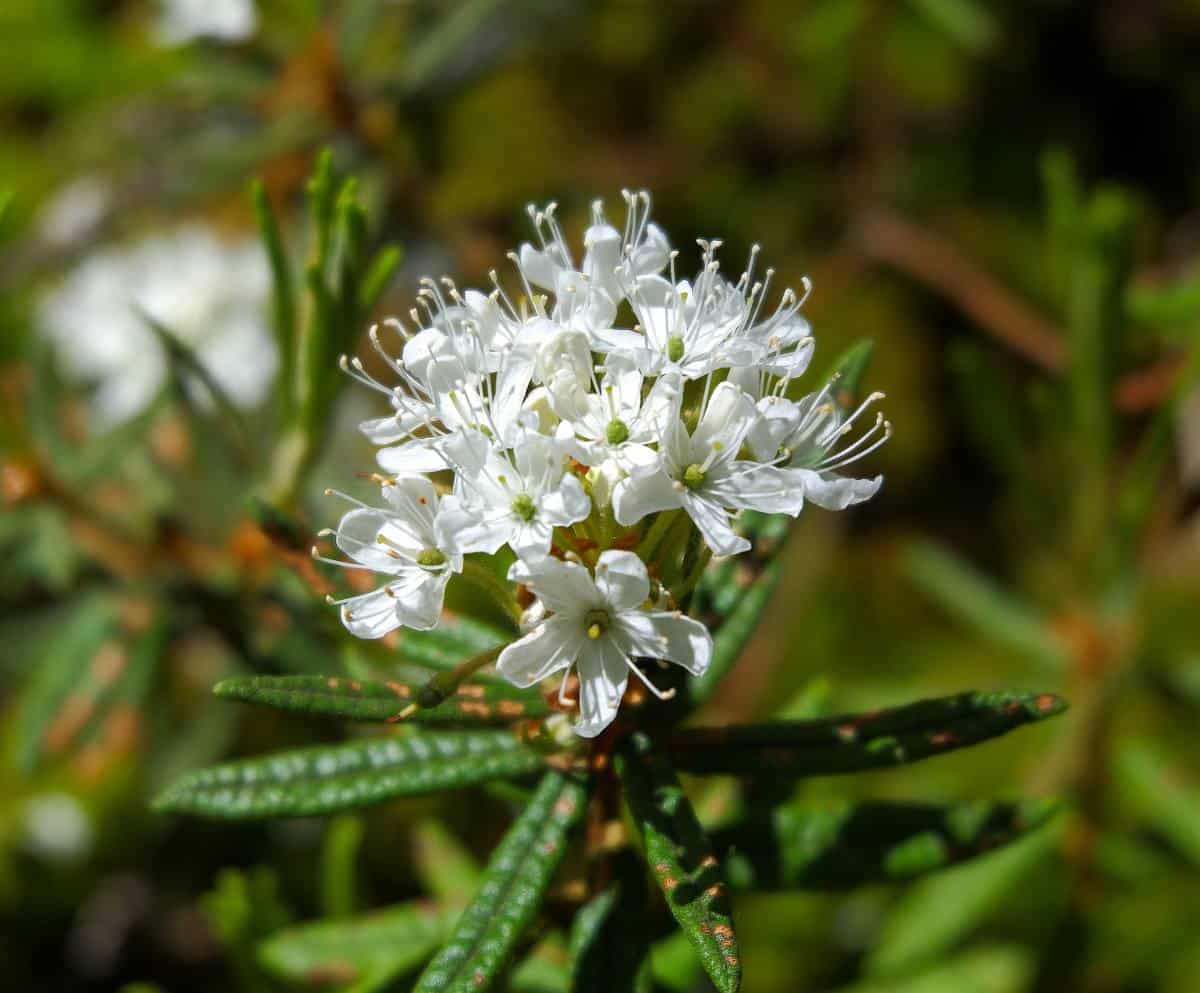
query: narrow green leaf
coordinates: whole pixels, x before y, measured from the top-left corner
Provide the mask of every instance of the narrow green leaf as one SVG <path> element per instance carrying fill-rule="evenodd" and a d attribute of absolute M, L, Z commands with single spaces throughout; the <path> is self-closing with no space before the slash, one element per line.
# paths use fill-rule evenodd
<path fill-rule="evenodd" d="M 836 993 L 1024 993 L 1033 989 L 1037 971 L 1034 954 L 1024 947 L 1013 945 L 991 945 L 969 950 L 947 961 L 938 963 L 913 975 L 877 981 L 868 981 L 839 989 Z"/>
<path fill-rule="evenodd" d="M 1165 754 L 1161 749 L 1145 741 L 1131 741 L 1121 745 L 1114 758 L 1113 775 L 1121 797 L 1145 819 L 1182 854 L 1194 864 L 1200 866 L 1200 788 L 1182 777 L 1179 758 Z"/>
<path fill-rule="evenodd" d="M 226 869 L 219 873 L 214 889 L 203 896 L 202 905 L 211 927 L 223 947 L 237 981 L 237 988 L 255 993 L 269 989 L 268 983 L 259 964 L 256 952 L 258 942 L 267 935 L 290 923 L 291 914 L 280 895 L 279 879 L 274 871 L 264 866 L 257 866 L 248 870 Z"/>
<path fill-rule="evenodd" d="M 713 629 L 713 653 L 709 668 L 700 676 L 687 682 L 688 694 L 694 706 L 708 700 L 737 661 L 753 634 L 778 584 L 781 567 L 780 562 L 772 561 L 753 580 L 737 602 Z"/>
<path fill-rule="evenodd" d="M 1170 339 L 1185 342 L 1191 339 L 1196 323 L 1200 321 L 1200 273 L 1193 273 L 1163 285 L 1133 284 L 1126 288 L 1124 295 L 1124 307 L 1127 318 L 1134 324 L 1154 327 Z"/>
<path fill-rule="evenodd" d="M 220 697 L 273 707 L 294 712 L 332 716 L 355 721 L 377 722 L 394 720 L 402 709 L 417 698 L 422 685 L 392 681 L 381 683 L 337 677 L 299 676 L 245 676 L 228 679 L 214 686 L 214 693 Z M 407 721 L 430 723 L 505 723 L 549 713 L 543 698 L 497 680 L 492 682 L 471 682 L 460 685 L 451 697 L 439 705 L 414 711 Z"/>
<path fill-rule="evenodd" d="M 973 567 L 946 549 L 929 542 L 917 541 L 910 544 L 905 557 L 905 568 L 911 580 L 927 594 L 984 636 L 1019 653 L 1047 669 L 1061 671 L 1067 663 L 1067 653 L 1063 645 L 1053 636 L 1045 622 L 1024 604 Z"/>
<path fill-rule="evenodd" d="M 930 23 L 963 49 L 975 55 L 982 54 L 994 46 L 999 36 L 999 30 L 993 15 L 987 5 L 977 0 L 910 0 L 913 6 Z"/>
<path fill-rule="evenodd" d="M 616 758 L 616 769 L 622 781 L 631 815 L 644 846 L 646 859 L 671 912 L 696 949 L 708 975 L 721 993 L 734 993 L 741 985 L 741 964 L 729 906 L 729 897 L 720 866 L 711 846 L 669 762 L 644 735 L 636 734 Z"/>
<path fill-rule="evenodd" d="M 357 896 L 356 875 L 355 866 L 365 833 L 365 824 L 359 815 L 345 814 L 332 819 L 326 826 L 321 856 L 320 878 L 323 910 L 327 918 L 345 918 L 354 913 Z"/>
<path fill-rule="evenodd" d="M 387 245 L 378 251 L 360 280 L 357 303 L 360 313 L 368 315 L 378 302 L 394 275 L 403 257 L 402 249 L 396 245 Z"/>
<path fill-rule="evenodd" d="M 647 912 L 649 903 L 644 870 L 638 858 L 628 851 L 614 859 L 612 884 L 580 909 L 573 920 L 569 945 L 573 980 L 572 993 L 649 993 L 648 951 L 652 931 Z"/>
<path fill-rule="evenodd" d="M 284 246 L 275 214 L 262 181 L 255 180 L 250 188 L 255 215 L 272 274 L 272 286 L 273 326 L 281 365 L 278 380 L 281 396 L 281 407 L 285 419 L 291 416 L 296 400 L 294 393 L 295 383 L 296 336 L 295 290 L 291 264 Z"/>
<path fill-rule="evenodd" d="M 675 733 L 666 744 L 673 761 L 683 771 L 707 774 L 734 774 L 759 773 L 773 777 L 827 775 L 916 762 L 1003 735 L 1023 725 L 1057 715 L 1067 708 L 1065 701 L 1055 695 L 1014 692 L 969 692 L 866 714 L 838 716 L 806 721 L 783 721 L 768 724 L 684 729 Z"/>
<path fill-rule="evenodd" d="M 482 871 L 477 861 L 439 820 L 430 818 L 417 823 L 410 832 L 414 868 L 423 890 L 429 892 L 444 907 L 462 909 L 468 904 L 470 896 L 480 887 Z"/>
<path fill-rule="evenodd" d="M 155 801 L 155 809 L 215 818 L 242 819 L 323 814 L 372 804 L 400 796 L 415 795 L 485 783 L 493 779 L 526 775 L 541 767 L 541 756 L 503 731 L 425 733 L 406 737 L 370 738 L 336 746 L 320 746 L 226 764 L 190 773 L 163 792 Z"/>
<path fill-rule="evenodd" d="M 266 971 L 283 982 L 315 986 L 356 983 L 376 976 L 392 976 L 415 968 L 430 957 L 448 932 L 451 919 L 446 913 L 425 902 L 411 902 L 342 920 L 323 920 L 291 927 L 270 936 L 258 945 L 258 960 Z"/>
<path fill-rule="evenodd" d="M 914 884 L 891 908 L 866 962 L 866 972 L 873 975 L 900 976 L 945 954 L 986 920 L 1042 866 L 1051 858 L 1061 841 L 1061 825 L 1053 825 L 985 857 L 928 877 Z"/>
<path fill-rule="evenodd" d="M 444 618 L 437 628 L 427 631 L 406 630 L 401 637 L 397 650 L 400 660 L 437 669 L 451 669 L 468 658 L 511 641 L 513 636 L 489 624 L 467 617 Z"/>
<path fill-rule="evenodd" d="M 509 963 L 520 938 L 536 914 L 544 892 L 565 853 L 569 834 L 587 807 L 585 786 L 558 772 L 547 773 L 526 809 L 521 813 L 489 860 L 480 891 L 458 920 L 452 936 L 421 976 L 412 993 L 482 993 L 489 989 Z"/>
<path fill-rule="evenodd" d="M 852 407 L 859 396 L 862 380 L 868 369 L 874 353 L 874 342 L 868 339 L 857 343 L 844 350 L 831 364 L 823 380 L 827 383 L 837 376 L 837 382 L 834 395 L 841 407 Z"/>
<path fill-rule="evenodd" d="M 789 804 L 770 811 L 770 817 L 725 828 L 713 839 L 718 850 L 732 850 L 725 867 L 732 887 L 745 889 L 834 888 L 911 878 L 976 857 L 1010 843 L 1046 823 L 1059 807 L 1052 801 L 1035 800 L 1017 804 L 970 804 L 944 805 L 888 803 L 866 803 L 833 810 L 812 810 Z"/>

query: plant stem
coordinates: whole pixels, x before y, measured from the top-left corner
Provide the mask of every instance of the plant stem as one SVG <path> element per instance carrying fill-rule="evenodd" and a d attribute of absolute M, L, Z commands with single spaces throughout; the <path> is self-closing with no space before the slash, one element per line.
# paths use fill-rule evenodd
<path fill-rule="evenodd" d="M 507 584 L 502 581 L 486 566 L 477 560 L 468 558 L 464 562 L 463 577 L 489 596 L 513 623 L 514 627 L 520 626 L 521 610 Z"/>
<path fill-rule="evenodd" d="M 636 554 L 645 561 L 647 560 L 667 533 L 680 511 L 675 509 L 659 513 L 637 547 Z"/>

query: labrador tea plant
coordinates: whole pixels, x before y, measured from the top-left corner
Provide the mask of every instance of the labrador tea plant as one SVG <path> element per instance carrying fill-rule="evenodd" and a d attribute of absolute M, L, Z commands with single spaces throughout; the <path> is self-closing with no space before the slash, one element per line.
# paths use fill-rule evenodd
<path fill-rule="evenodd" d="M 854 347 L 806 392 L 798 388 L 814 354 L 814 338 L 801 310 L 810 286 L 776 293 L 756 245 L 735 282 L 722 275 L 718 240 L 700 241 L 700 272 L 687 280 L 664 232 L 650 220 L 649 195 L 628 193 L 620 230 L 595 202 L 580 262 L 563 235 L 553 205 L 529 211 L 538 241 L 510 254 L 518 276 L 509 290 L 494 271 L 487 293 L 425 279 L 408 320 L 390 319 L 370 329 L 371 362 L 342 357 L 342 369 L 388 402 L 389 412 L 360 426 L 378 450 L 372 502 L 334 491 L 351 506 L 312 553 L 322 565 L 346 570 L 349 595 L 332 601 L 351 635 L 395 643 L 402 658 L 434 670 L 423 679 L 251 675 L 220 682 L 217 695 L 290 711 L 381 724 L 389 733 L 218 766 L 186 775 L 158 799 L 161 810 L 232 819 L 334 814 L 397 797 L 511 781 L 523 808 L 478 878 L 474 900 L 460 912 L 411 903 L 368 918 L 309 923 L 267 940 L 261 954 L 277 971 L 340 976 L 359 990 L 383 988 L 422 964 L 416 993 L 483 991 L 511 972 L 532 939 L 534 919 L 574 913 L 561 989 L 645 989 L 656 911 L 669 910 L 718 991 L 738 990 L 742 971 L 731 896 L 734 889 L 847 886 L 920 874 L 1001 846 L 1039 825 L 1050 812 L 1046 804 L 936 805 L 874 804 L 834 813 L 794 808 L 786 795 L 795 779 L 902 765 L 975 744 L 1063 710 L 1053 695 L 970 692 L 865 714 L 720 728 L 687 722 L 730 674 L 776 584 L 787 525 L 808 504 L 839 511 L 875 496 L 883 479 L 851 475 L 892 433 L 874 394 L 855 400 L 871 346 Z M 747 785 L 707 827 L 680 783 L 680 774 L 740 776 Z M 460 582 L 477 591 L 478 617 L 446 610 L 447 590 Z M 643 889 L 648 873 L 661 893 L 653 902 Z M 570 879 L 544 904 L 557 875 Z"/>

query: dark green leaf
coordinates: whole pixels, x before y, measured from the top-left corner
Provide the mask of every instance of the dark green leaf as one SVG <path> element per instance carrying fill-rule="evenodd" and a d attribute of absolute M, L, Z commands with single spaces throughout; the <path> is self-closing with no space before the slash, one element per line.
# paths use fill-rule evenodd
<path fill-rule="evenodd" d="M 1033 989 L 1037 971 L 1034 955 L 1029 949 L 1015 945 L 995 945 L 971 949 L 949 960 L 933 965 L 910 976 L 869 981 L 838 989 L 837 993 L 1021 993 Z"/>
<path fill-rule="evenodd" d="M 669 909 L 698 952 L 708 974 L 720 993 L 733 993 L 741 986 L 741 964 L 729 906 L 729 897 L 720 866 L 710 844 L 668 760 L 640 733 L 617 755 L 616 768 L 624 786 L 630 812 L 645 849 L 646 860 L 665 897 Z"/>
<path fill-rule="evenodd" d="M 427 631 L 406 630 L 401 637 L 397 651 L 400 658 L 409 662 L 437 669 L 451 669 L 466 659 L 513 640 L 511 635 L 489 624 L 467 617 L 445 618 L 437 628 Z"/>
<path fill-rule="evenodd" d="M 627 851 L 614 859 L 613 872 L 614 879 L 610 886 L 582 907 L 573 920 L 569 947 L 573 974 L 572 993 L 646 993 L 649 989 L 648 964 L 649 940 L 652 933 L 647 913 L 648 903 L 644 871 L 639 859 Z"/>
<path fill-rule="evenodd" d="M 889 880 L 906 879 L 973 858 L 1007 844 L 1045 823 L 1058 808 L 1053 801 L 1028 801 L 1021 804 L 963 804 L 948 806 L 923 804 L 867 803 L 836 810 L 811 810 L 792 805 L 775 808 L 769 819 L 741 824 L 721 831 L 713 840 L 718 850 L 732 850 L 725 867 L 732 886 L 749 889 L 818 888 L 848 887 Z"/>
<path fill-rule="evenodd" d="M 296 317 L 295 313 L 294 280 L 290 261 L 284 247 L 275 215 L 268 196 L 261 181 L 255 181 L 250 189 L 256 218 L 269 262 L 272 276 L 273 326 L 281 365 L 278 380 L 281 393 L 281 407 L 285 419 L 291 416 L 295 402 Z"/>
<path fill-rule="evenodd" d="M 272 935 L 258 945 L 258 960 L 266 970 L 281 981 L 312 986 L 354 983 L 376 977 L 394 976 L 414 968 L 431 956 L 449 929 L 450 919 L 447 914 L 425 902 L 412 902 L 342 920 L 313 922 L 292 927 Z"/>
<path fill-rule="evenodd" d="M 190 773 L 166 790 L 154 801 L 157 810 L 187 813 L 208 817 L 235 819 L 315 815 L 374 804 L 397 796 L 416 795 L 483 783 L 496 778 L 522 776 L 538 770 L 542 757 L 505 731 L 427 733 L 405 737 L 370 738 L 336 746 L 320 746 L 227 764 Z"/>
<path fill-rule="evenodd" d="M 544 777 L 535 795 L 505 836 L 488 863 L 481 888 L 470 906 L 463 912 L 450 939 L 421 976 L 412 993 L 484 993 L 508 965 L 519 940 L 537 912 L 543 894 L 566 851 L 568 834 L 586 809 L 586 790 L 579 782 L 553 771 Z"/>
<path fill-rule="evenodd" d="M 412 856 L 415 870 L 424 890 L 436 898 L 441 905 L 461 909 L 465 907 L 472 893 L 479 887 L 482 871 L 476 860 L 438 819 L 430 818 L 415 825 L 410 833 L 412 842 Z"/>
<path fill-rule="evenodd" d="M 218 696 L 295 712 L 333 716 L 356 721 L 392 721 L 416 697 L 421 685 L 392 681 L 381 683 L 335 677 L 301 676 L 244 676 L 221 681 L 213 690 Z M 438 706 L 417 710 L 406 720 L 431 723 L 504 723 L 523 718 L 543 716 L 549 710 L 540 696 L 517 689 L 504 681 L 463 683 L 450 698 Z"/>
<path fill-rule="evenodd" d="M 1059 714 L 1067 704 L 1056 695 L 1015 692 L 972 692 L 924 701 L 874 713 L 755 725 L 686 729 L 678 732 L 668 741 L 668 750 L 680 770 L 697 773 L 762 774 L 770 776 L 807 776 L 845 773 L 914 762 L 998 737 L 1023 725 Z"/>
<path fill-rule="evenodd" d="M 831 364 L 824 378 L 827 382 L 837 377 L 835 396 L 841 407 L 851 407 L 855 403 L 860 391 L 862 380 L 868 370 L 874 351 L 874 341 L 864 340 L 846 349 Z"/>

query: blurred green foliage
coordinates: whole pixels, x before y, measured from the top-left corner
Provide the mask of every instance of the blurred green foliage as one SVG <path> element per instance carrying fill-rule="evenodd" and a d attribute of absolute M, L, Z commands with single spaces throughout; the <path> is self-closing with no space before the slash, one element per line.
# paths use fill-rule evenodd
<path fill-rule="evenodd" d="M 463 906 L 514 799 L 505 787 L 391 802 L 353 820 L 211 827 L 152 816 L 147 799 L 180 773 L 219 759 L 321 741 L 328 728 L 211 699 L 211 684 L 252 674 L 377 676 L 394 655 L 344 639 L 318 597 L 334 580 L 307 560 L 308 538 L 334 515 L 320 490 L 372 465 L 354 426 L 371 399 L 341 388 L 335 362 L 372 316 L 406 310 L 425 271 L 477 284 L 523 236 L 523 201 L 559 199 L 569 228 L 582 228 L 590 198 L 645 184 L 683 254 L 695 236 L 721 235 L 734 259 L 758 241 L 785 284 L 813 277 L 809 307 L 822 368 L 863 336 L 874 340 L 870 384 L 885 391 L 897 435 L 879 455 L 888 482 L 877 500 L 848 516 L 804 515 L 789 544 L 765 623 L 728 679 L 701 688 L 710 722 L 840 714 L 960 691 L 1024 685 L 1063 693 L 1073 706 L 1061 720 L 895 773 L 755 785 L 766 800 L 831 811 L 814 832 L 864 806 L 1055 794 L 1066 808 L 1056 821 L 1001 852 L 914 882 L 738 896 L 735 912 L 747 990 L 1187 993 L 1200 987 L 1200 758 L 1192 731 L 1200 704 L 1200 554 L 1196 538 L 1200 292 L 1195 214 L 1200 188 L 1200 11 L 1195 4 L 843 0 L 718 2 L 260 0 L 258 31 L 244 42 L 158 46 L 151 0 L 7 0 L 0 12 L 0 129 L 0 669 L 4 722 L 0 815 L 0 989 L 260 992 L 314 987 L 408 989 L 414 968 L 452 927 L 420 898 Z M 174 387 L 127 425 L 102 431 L 36 331 L 37 301 L 95 249 L 198 217 L 228 234 L 265 232 L 275 280 L 269 319 L 287 357 L 272 403 L 237 422 L 203 403 L 185 352 L 176 353 Z M 564 990 L 587 936 L 555 932 L 529 949 L 509 989 Z M 686 940 L 644 933 L 652 954 L 629 988 L 701 991 L 706 981 Z M 648 893 L 638 878 L 613 881 L 584 920 L 621 947 L 611 908 L 635 914 Z M 51 221 L 57 194 L 83 177 L 108 192 L 67 238 Z M 757 801 L 716 782 L 692 793 L 706 827 Z M 399 645 L 401 666 L 455 661 L 462 648 L 412 638 Z M 332 966 L 297 936 L 310 926 L 338 952 Z M 495 640 L 468 625 L 461 645 Z"/>

